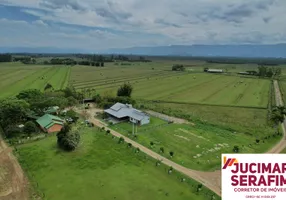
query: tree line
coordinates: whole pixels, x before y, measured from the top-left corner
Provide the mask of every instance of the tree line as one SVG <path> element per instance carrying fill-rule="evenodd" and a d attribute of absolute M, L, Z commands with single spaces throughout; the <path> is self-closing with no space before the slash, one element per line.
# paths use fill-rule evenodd
<path fill-rule="evenodd" d="M 266 77 L 270 78 L 277 77 L 281 75 L 282 71 L 280 67 L 269 67 L 262 65 L 261 64 L 258 68 L 258 73 L 256 74 L 260 77 Z"/>
<path fill-rule="evenodd" d="M 172 66 L 172 71 L 185 71 L 185 69 L 184 65 L 181 65 L 177 64 Z"/>
<path fill-rule="evenodd" d="M 270 66 L 275 66 L 286 63 L 286 59 L 284 58 L 241 58 L 223 57 L 214 57 L 212 58 L 202 58 L 200 59 L 204 60 L 209 63 L 213 63 L 232 64 L 254 64 Z"/>
<path fill-rule="evenodd" d="M 12 60 L 12 55 L 10 54 L 0 54 L 0 62 L 11 62 Z"/>
<path fill-rule="evenodd" d="M 34 122 L 35 118 L 44 115 L 47 108 L 54 106 L 58 106 L 62 109 L 68 107 L 76 105 L 82 97 L 82 94 L 76 91 L 72 88 L 68 87 L 68 88 L 62 90 L 42 92 L 40 90 L 32 89 L 24 90 L 18 93 L 16 97 L 4 99 L 0 100 L 0 126 L 4 131 L 4 135 L 8 138 L 20 137 L 24 136 L 29 136 L 33 133 L 40 132 Z M 24 124 L 24 131 L 19 126 L 20 124 Z M 26 131 L 26 127 L 31 128 Z"/>

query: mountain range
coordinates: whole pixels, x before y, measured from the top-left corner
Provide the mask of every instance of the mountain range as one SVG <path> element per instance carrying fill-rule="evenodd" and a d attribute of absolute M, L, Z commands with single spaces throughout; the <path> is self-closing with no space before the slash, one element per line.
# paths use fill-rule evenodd
<path fill-rule="evenodd" d="M 0 47 L 0 53 L 47 53 L 52 54 L 59 53 L 57 54 L 68 53 L 94 53 L 94 52 L 102 54 L 114 54 L 137 55 L 164 56 L 182 56 L 205 57 L 248 57 L 263 58 L 267 57 L 278 58 L 286 58 L 286 44 L 270 44 L 268 45 L 173 45 L 167 46 L 145 47 L 136 47 L 126 48 L 110 49 L 103 51 L 90 50 L 78 49 L 75 48 L 71 49 L 66 48 L 44 47 Z"/>
<path fill-rule="evenodd" d="M 121 49 L 110 49 L 104 53 L 123 54 L 143 55 L 170 56 L 183 56 L 206 57 L 263 57 L 286 58 L 286 44 L 275 44 L 273 45 L 173 45 L 169 46 L 147 47 L 137 47 Z"/>

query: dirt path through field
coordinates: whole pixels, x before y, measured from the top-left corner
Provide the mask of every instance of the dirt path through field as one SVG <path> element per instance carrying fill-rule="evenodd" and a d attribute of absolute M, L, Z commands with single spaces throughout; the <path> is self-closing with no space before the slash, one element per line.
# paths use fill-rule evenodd
<path fill-rule="evenodd" d="M 18 162 L 17 158 L 13 155 L 12 150 L 4 141 L 0 135 L 0 191 L 0 199 L 3 200 L 28 200 L 28 189 L 27 184 L 28 182 L 19 163 Z"/>

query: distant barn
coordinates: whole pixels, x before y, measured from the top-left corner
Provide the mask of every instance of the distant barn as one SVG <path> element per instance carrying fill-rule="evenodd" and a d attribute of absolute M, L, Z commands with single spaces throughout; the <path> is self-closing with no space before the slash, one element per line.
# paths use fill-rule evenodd
<path fill-rule="evenodd" d="M 208 69 L 207 72 L 210 73 L 223 73 L 223 70 L 221 69 Z"/>

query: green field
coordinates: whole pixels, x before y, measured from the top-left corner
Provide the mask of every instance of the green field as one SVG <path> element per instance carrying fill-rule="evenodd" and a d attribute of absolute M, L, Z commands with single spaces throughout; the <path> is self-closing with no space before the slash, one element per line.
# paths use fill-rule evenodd
<path fill-rule="evenodd" d="M 165 126 L 155 127 L 140 133 L 138 130 L 138 135 L 136 140 L 130 133 L 132 132 L 132 128 L 131 124 L 123 123 L 124 124 L 112 125 L 111 128 L 137 141 L 147 147 L 151 148 L 150 143 L 151 141 L 155 144 L 153 148 L 154 151 L 158 152 L 162 146 L 165 150 L 165 156 L 169 157 L 168 152 L 173 151 L 176 155 L 172 159 L 178 163 L 192 169 L 203 170 L 207 171 L 219 169 L 221 164 L 221 153 L 233 153 L 233 146 L 238 145 L 240 149 L 240 153 L 255 153 L 264 152 L 272 147 L 281 137 L 277 136 L 273 137 L 272 132 L 270 127 L 263 126 L 264 131 L 262 132 L 258 129 L 252 129 L 251 132 L 237 132 L 234 130 L 228 129 L 214 125 L 209 124 L 197 123 L 195 125 L 171 124 Z M 260 139 L 259 144 L 256 144 L 256 139 Z M 121 129 L 124 125 L 125 130 Z M 144 129 L 144 125 L 140 128 Z M 269 136 L 269 138 L 264 138 Z"/>
<path fill-rule="evenodd" d="M 119 66 L 111 65 L 105 68 L 83 67 L 73 67 L 71 75 L 70 82 L 76 89 L 80 89 L 88 87 L 95 88 L 98 92 L 103 93 L 109 91 L 115 94 L 119 86 L 126 82 L 131 83 L 134 88 L 134 92 L 133 96 L 135 99 L 154 100 L 173 102 L 178 102 L 211 105 L 226 105 L 248 107 L 257 107 L 266 108 L 268 103 L 268 98 L 270 85 L 270 81 L 265 79 L 245 78 L 237 76 L 218 75 L 201 73 L 181 72 L 174 72 L 170 71 L 170 66 L 163 63 L 148 63 L 146 64 L 137 64 L 129 66 Z"/>
<path fill-rule="evenodd" d="M 69 200 L 86 199 L 100 199 L 104 200 L 115 199 L 133 200 L 135 198 L 139 200 L 154 199 L 162 200 L 166 199 L 187 200 L 191 199 L 202 200 L 209 200 L 211 192 L 204 188 L 197 195 L 195 192 L 197 183 L 187 178 L 185 183 L 180 181 L 183 176 L 175 172 L 170 175 L 167 173 L 168 167 L 163 165 L 156 167 L 155 164 L 156 161 L 146 156 L 142 153 L 136 154 L 133 148 L 127 148 L 127 144 L 117 144 L 118 139 L 112 139 L 111 136 L 106 136 L 103 132 L 99 132 L 95 129 L 81 128 L 81 146 L 74 152 L 70 153 L 66 153 L 59 150 L 56 145 L 56 137 L 52 136 L 43 140 L 21 146 L 18 150 L 20 163 L 24 168 L 37 193 L 43 196 L 43 199 Z M 215 199 L 221 199 L 217 195 Z"/>
<path fill-rule="evenodd" d="M 203 67 L 211 65 L 201 62 L 185 62 L 188 69 L 187 72 L 175 72 L 171 71 L 172 62 L 133 63 L 129 63 L 121 65 L 121 63 L 106 63 L 105 68 L 98 67 L 76 66 L 72 67 L 62 66 L 32 65 L 26 65 L 18 63 L 2 63 L 0 66 L 1 71 L 0 75 L 1 81 L 0 86 L 1 98 L 16 95 L 20 90 L 33 88 L 43 90 L 46 84 L 49 83 L 56 89 L 61 89 L 70 84 L 79 90 L 85 88 L 95 88 L 98 92 L 102 93 L 109 91 L 115 94 L 118 87 L 124 83 L 128 82 L 132 84 L 134 88 L 134 92 L 133 96 L 135 99 L 156 100 L 171 102 L 211 105 L 225 105 L 247 107 L 256 107 L 265 108 L 267 107 L 270 84 L 270 81 L 265 79 L 244 78 L 234 75 L 233 76 L 208 74 L 202 72 Z M 227 68 L 230 70 L 246 69 L 245 65 L 237 65 L 213 64 L 213 68 Z"/>
<path fill-rule="evenodd" d="M 41 65 L 24 65 L 16 63 L 10 64 L 1 63 L 0 68 L 1 71 L 0 76 L 1 81 L 0 84 L 0 98 L 9 97 L 15 95 L 20 91 L 26 89 L 38 89 L 43 91 L 47 83 L 49 83 L 56 89 L 61 89 L 66 87 L 68 83 L 71 69 L 70 67 L 62 66 L 51 66 L 49 67 Z"/>
<path fill-rule="evenodd" d="M 227 128 L 231 128 L 236 130 L 240 130 L 246 132 L 253 129 L 258 130 L 262 132 L 269 131 L 265 126 L 269 128 L 267 125 L 267 116 L 268 112 L 266 109 L 250 108 L 246 108 L 223 106 L 199 105 L 186 104 L 172 103 L 157 103 L 146 101 L 139 101 L 138 104 L 143 106 L 146 109 L 148 109 L 185 119 L 195 122 L 198 120 L 204 122 L 218 125 Z"/>

